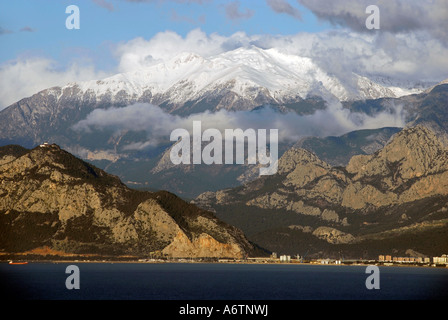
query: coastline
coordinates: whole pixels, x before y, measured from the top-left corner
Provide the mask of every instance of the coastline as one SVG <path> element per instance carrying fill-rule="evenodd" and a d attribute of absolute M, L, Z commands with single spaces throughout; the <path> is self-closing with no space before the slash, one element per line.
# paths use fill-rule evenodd
<path fill-rule="evenodd" d="M 246 261 L 242 260 L 236 261 L 205 261 L 181 259 L 177 260 L 173 259 L 169 260 L 157 260 L 155 259 L 151 261 L 131 260 L 110 260 L 68 259 L 15 259 L 17 260 L 9 259 L 7 260 L 0 260 L 0 263 L 8 264 L 12 260 L 15 262 L 27 262 L 28 264 L 39 263 L 68 264 L 95 264 L 93 263 L 102 264 L 100 263 L 107 264 L 223 264 L 246 265 L 273 265 L 296 266 L 338 266 L 342 267 L 357 266 L 365 266 L 374 265 L 380 267 L 393 267 L 416 268 L 448 268 L 448 264 L 444 265 L 427 264 L 393 263 L 380 263 L 376 261 L 361 261 L 345 263 L 321 263 L 313 261 L 311 262 L 297 262 L 293 261 L 291 262 L 269 261 Z"/>

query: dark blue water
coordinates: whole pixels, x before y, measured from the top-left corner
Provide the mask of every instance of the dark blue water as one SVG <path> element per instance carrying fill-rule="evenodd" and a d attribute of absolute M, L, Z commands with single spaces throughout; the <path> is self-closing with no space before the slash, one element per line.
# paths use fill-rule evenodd
<path fill-rule="evenodd" d="M 70 300 L 74 299 L 107 300 L 117 299 L 124 300 L 346 300 L 385 300 L 409 299 L 423 300 L 448 298 L 448 268 L 398 267 L 380 267 L 380 289 L 367 290 L 365 283 L 368 276 L 365 266 L 278 265 L 236 264 L 156 264 L 134 263 L 31 263 L 27 265 L 9 265 L 1 262 L 0 267 L 1 288 L 9 299 L 45 299 Z M 77 265 L 80 270 L 80 290 L 68 290 L 65 285 L 66 278 L 70 275 L 65 273 L 66 267 L 71 264 Z"/>

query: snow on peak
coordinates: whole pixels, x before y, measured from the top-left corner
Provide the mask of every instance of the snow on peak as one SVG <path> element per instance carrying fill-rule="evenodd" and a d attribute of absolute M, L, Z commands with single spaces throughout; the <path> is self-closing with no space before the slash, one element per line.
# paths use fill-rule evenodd
<path fill-rule="evenodd" d="M 139 97 L 148 89 L 152 95 L 163 94 L 169 94 L 171 102 L 184 102 L 195 99 L 212 92 L 225 88 L 244 98 L 251 98 L 250 94 L 254 92 L 253 88 L 267 90 L 272 97 L 281 101 L 285 98 L 298 96 L 304 98 L 311 93 L 331 94 L 340 100 L 346 100 L 364 98 L 393 97 L 403 93 L 402 89 L 395 87 L 389 88 L 376 83 L 364 77 L 354 75 L 356 85 L 344 83 L 339 79 L 328 74 L 314 63 L 310 58 L 283 53 L 276 49 L 262 49 L 255 46 L 240 48 L 208 57 L 203 57 L 195 53 L 187 52 L 182 53 L 172 58 L 137 71 L 117 74 L 104 79 L 81 82 L 77 84 L 82 92 L 92 91 L 98 98 L 107 93 L 113 97 L 122 90 L 132 97 Z"/>

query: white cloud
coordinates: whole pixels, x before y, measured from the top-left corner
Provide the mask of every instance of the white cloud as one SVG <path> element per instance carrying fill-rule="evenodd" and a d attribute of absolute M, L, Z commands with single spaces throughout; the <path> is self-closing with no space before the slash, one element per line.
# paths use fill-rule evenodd
<path fill-rule="evenodd" d="M 352 72 L 362 75 L 387 77 L 419 81 L 440 81 L 448 78 L 448 48 L 439 40 L 422 31 L 411 33 L 393 33 L 384 31 L 371 34 L 342 30 L 314 33 L 299 33 L 295 35 L 248 35 L 241 31 L 227 37 L 215 33 L 207 34 L 198 28 L 190 32 L 184 37 L 172 31 L 160 32 L 150 39 L 136 38 L 127 42 L 117 44 L 113 53 L 117 61 L 116 72 L 126 72 L 135 71 L 170 59 L 183 52 L 191 52 L 207 57 L 238 48 L 253 45 L 263 48 L 277 48 L 279 51 L 311 58 L 320 67 L 329 74 L 335 75 L 348 84 L 352 79 Z M 3 63 L 0 67 L 0 109 L 4 108 L 20 99 L 52 86 L 61 85 L 71 82 L 104 78 L 111 73 L 98 71 L 92 63 L 72 63 L 66 68 L 58 68 L 52 59 L 38 58 L 21 58 Z"/>
<path fill-rule="evenodd" d="M 201 121 L 203 130 L 210 128 L 216 128 L 222 132 L 226 129 L 279 129 L 279 142 L 294 142 L 305 136 L 317 136 L 340 135 L 358 129 L 369 129 L 381 127 L 403 127 L 405 123 L 402 108 L 397 107 L 372 116 L 358 113 L 351 113 L 348 109 L 344 109 L 339 102 L 331 102 L 326 110 L 320 110 L 311 115 L 301 116 L 295 113 L 280 113 L 268 107 L 254 111 L 241 111 L 237 112 L 222 110 L 213 113 L 205 112 L 183 117 L 166 113 L 160 107 L 149 104 L 139 103 L 120 108 L 98 109 L 91 112 L 86 118 L 75 125 L 73 129 L 80 132 L 89 132 L 93 130 L 112 130 L 118 133 L 125 131 L 143 131 L 147 133 L 147 140 L 131 142 L 125 149 L 143 149 L 150 146 L 157 146 L 160 142 L 168 142 L 172 130 L 182 128 L 191 132 L 193 121 Z"/>
<path fill-rule="evenodd" d="M 263 48 L 275 48 L 286 53 L 309 57 L 328 73 L 337 75 L 343 79 L 352 76 L 351 71 L 366 76 L 372 75 L 420 81 L 440 81 L 448 77 L 448 48 L 439 40 L 431 37 L 423 31 L 412 34 L 399 33 L 395 34 L 386 31 L 374 34 L 358 33 L 347 30 L 342 30 L 314 33 L 299 33 L 295 35 L 282 35 L 278 36 L 264 35 L 247 35 L 242 31 L 226 37 L 218 34 L 212 34 L 208 35 L 199 29 L 195 29 L 183 37 L 174 32 L 168 31 L 159 33 L 149 40 L 138 38 L 119 45 L 115 53 L 119 62 L 119 70 L 123 72 L 139 70 L 148 66 L 168 60 L 183 52 L 191 52 L 207 57 L 238 48 L 253 45 Z"/>
<path fill-rule="evenodd" d="M 0 66 L 0 110 L 21 99 L 32 95 L 40 91 L 53 86 L 62 85 L 71 82 L 95 79 L 99 79 L 105 77 L 107 73 L 101 72 L 97 72 L 93 66 L 88 64 L 81 65 L 76 63 L 71 64 L 67 69 L 57 69 L 56 65 L 54 61 L 46 58 L 35 58 L 20 58 L 16 60 L 6 62 Z"/>
<path fill-rule="evenodd" d="M 170 59 L 183 52 L 189 52 L 196 53 L 203 56 L 208 56 L 220 53 L 224 51 L 223 44 L 230 40 L 241 38 L 247 40 L 247 36 L 243 33 L 238 33 L 229 37 L 222 36 L 218 34 L 214 34 L 208 35 L 199 29 L 195 29 L 188 33 L 185 38 L 172 31 L 160 32 L 150 39 L 146 40 L 140 37 L 119 45 L 116 50 L 115 53 L 119 61 L 118 70 L 124 72 L 135 71 Z"/>
<path fill-rule="evenodd" d="M 257 40 L 264 47 L 276 47 L 288 53 L 309 57 L 324 70 L 331 74 L 335 74 L 342 78 L 351 76 L 350 71 L 366 76 L 373 75 L 420 81 L 439 81 L 448 77 L 448 47 L 444 46 L 442 42 L 429 36 L 424 32 L 418 32 L 411 34 L 400 33 L 394 34 L 385 31 L 373 34 L 358 33 L 347 30 L 339 30 L 317 33 L 301 33 L 296 35 L 265 38 Z M 403 68 L 404 63 L 408 68 Z"/>

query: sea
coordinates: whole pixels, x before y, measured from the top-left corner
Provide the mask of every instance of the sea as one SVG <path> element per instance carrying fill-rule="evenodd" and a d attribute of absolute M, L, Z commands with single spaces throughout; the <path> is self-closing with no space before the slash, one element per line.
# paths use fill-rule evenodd
<path fill-rule="evenodd" d="M 376 288 L 369 287 L 366 283 L 371 283 L 373 273 L 367 271 L 367 266 L 357 265 L 262 264 L 214 263 L 98 263 L 73 262 L 55 263 L 30 263 L 23 265 L 11 265 L 7 263 L 0 263 L 0 275 L 2 299 L 13 300 L 135 300 L 158 301 L 166 300 L 197 301 L 230 300 L 228 301 L 322 300 L 446 300 L 448 296 L 448 268 L 432 267 L 411 267 L 379 266 L 376 275 Z M 68 288 L 67 282 L 73 285 L 75 276 L 79 288 Z M 73 272 L 69 266 L 75 266 L 78 272 Z"/>

